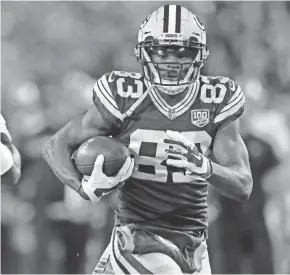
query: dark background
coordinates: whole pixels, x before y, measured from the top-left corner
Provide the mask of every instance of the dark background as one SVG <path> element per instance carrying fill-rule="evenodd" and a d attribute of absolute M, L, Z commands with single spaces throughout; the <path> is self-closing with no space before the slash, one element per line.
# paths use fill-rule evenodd
<path fill-rule="evenodd" d="M 1 112 L 6 119 L 15 144 L 20 150 L 23 160 L 23 174 L 18 186 L 1 186 L 1 259 L 2 273 L 82 273 L 91 271 L 109 240 L 113 221 L 113 210 L 117 204 L 114 194 L 105 198 L 97 205 L 93 206 L 81 199 L 74 192 L 63 187 L 40 157 L 40 150 L 45 140 L 53 134 L 71 118 L 92 104 L 92 88 L 96 79 L 106 72 L 116 69 L 141 72 L 132 50 L 136 43 L 139 26 L 151 11 L 168 2 L 3 2 L 1 6 Z M 290 184 L 289 179 L 290 159 L 289 155 L 290 97 L 290 2 L 178 2 L 196 13 L 207 29 L 210 57 L 203 70 L 204 74 L 229 76 L 240 84 L 247 98 L 247 107 L 241 122 L 241 130 L 249 151 L 254 181 L 254 189 L 249 202 L 242 204 L 220 197 L 214 190 L 210 189 L 209 200 L 210 227 L 209 248 L 213 273 L 290 273 Z"/>

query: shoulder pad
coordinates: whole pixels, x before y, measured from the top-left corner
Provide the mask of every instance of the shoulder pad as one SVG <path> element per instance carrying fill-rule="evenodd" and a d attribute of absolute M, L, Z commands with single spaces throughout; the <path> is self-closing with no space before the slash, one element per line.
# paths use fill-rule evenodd
<path fill-rule="evenodd" d="M 93 91 L 93 100 L 95 104 L 98 108 L 104 109 L 108 116 L 111 116 L 114 120 L 118 120 L 122 121 L 129 114 L 126 113 L 135 102 L 142 97 L 147 88 L 146 87 L 143 80 L 143 76 L 139 73 L 131 73 L 120 71 L 114 71 L 105 74 L 95 83 Z"/>
<path fill-rule="evenodd" d="M 200 87 L 201 92 L 200 97 L 203 102 L 208 103 L 214 103 L 216 106 L 216 111 L 214 119 L 214 123 L 221 123 L 235 120 L 242 115 L 244 109 L 245 99 L 242 91 L 240 86 L 228 77 L 219 76 L 215 77 L 207 76 L 201 76 L 201 89 Z"/>

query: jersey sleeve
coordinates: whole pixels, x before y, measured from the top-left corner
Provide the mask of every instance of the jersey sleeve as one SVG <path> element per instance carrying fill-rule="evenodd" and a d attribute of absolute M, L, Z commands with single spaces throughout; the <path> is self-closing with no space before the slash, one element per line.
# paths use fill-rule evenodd
<path fill-rule="evenodd" d="M 100 112 L 104 120 L 118 127 L 118 126 L 123 119 L 119 108 L 117 104 L 116 98 L 115 87 L 115 79 L 111 77 L 115 74 L 113 73 L 107 73 L 98 79 L 94 86 L 93 91 L 93 101 L 95 105 Z"/>
<path fill-rule="evenodd" d="M 146 96 L 144 93 L 146 87 L 143 81 L 143 76 L 138 73 L 132 73 L 120 71 L 113 71 L 113 72 L 105 74 L 95 83 L 93 90 L 93 100 L 95 105 L 98 109 L 105 120 L 109 122 L 118 127 L 120 127 L 126 117 L 130 116 Z"/>
<path fill-rule="evenodd" d="M 214 124 L 218 127 L 216 128 L 221 128 L 225 126 L 231 122 L 239 118 L 243 113 L 244 112 L 245 98 L 240 86 L 236 83 L 233 81 L 229 79 L 228 79 L 221 85 L 224 85 L 226 89 L 224 100 L 220 103 L 217 106 L 214 119 Z"/>

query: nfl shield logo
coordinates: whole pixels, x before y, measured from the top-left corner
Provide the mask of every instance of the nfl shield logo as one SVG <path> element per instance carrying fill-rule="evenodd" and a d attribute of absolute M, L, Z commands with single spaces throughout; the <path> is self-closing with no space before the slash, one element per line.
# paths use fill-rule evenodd
<path fill-rule="evenodd" d="M 205 109 L 199 109 L 195 110 L 191 110 L 191 120 L 192 124 L 193 124 L 198 127 L 203 127 L 209 123 L 209 110 Z"/>
<path fill-rule="evenodd" d="M 170 109 L 169 108 L 168 113 L 167 115 L 170 120 L 172 120 L 176 118 L 176 111 L 174 109 Z"/>

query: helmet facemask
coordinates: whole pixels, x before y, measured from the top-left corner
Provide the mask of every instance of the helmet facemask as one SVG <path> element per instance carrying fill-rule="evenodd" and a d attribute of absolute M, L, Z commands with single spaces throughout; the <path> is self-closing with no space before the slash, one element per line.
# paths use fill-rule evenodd
<path fill-rule="evenodd" d="M 207 56 L 207 50 L 205 46 L 193 41 L 195 37 L 192 37 L 191 42 L 182 41 L 178 43 L 174 42 L 164 44 L 149 37 L 147 37 L 145 42 L 138 43 L 136 47 L 136 53 L 138 61 L 141 63 L 142 69 L 145 77 L 150 84 L 156 85 L 158 89 L 167 94 L 174 95 L 183 91 L 197 80 L 201 68 L 205 63 Z M 179 51 L 183 51 L 183 56 L 187 57 L 187 61 L 182 62 L 182 55 L 179 62 L 173 62 L 153 61 L 152 54 L 159 49 L 167 53 L 168 50 L 179 57 Z M 173 68 L 172 72 L 174 72 L 174 79 L 163 79 L 161 72 L 163 70 L 170 70 L 170 66 Z M 189 56 L 191 60 L 188 62 Z M 176 71 L 178 72 L 176 76 Z M 170 72 L 168 72 L 169 76 Z"/>

